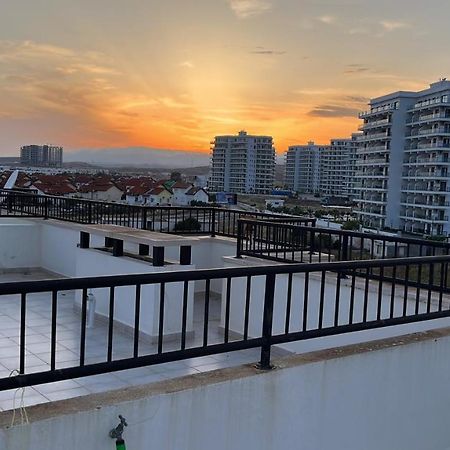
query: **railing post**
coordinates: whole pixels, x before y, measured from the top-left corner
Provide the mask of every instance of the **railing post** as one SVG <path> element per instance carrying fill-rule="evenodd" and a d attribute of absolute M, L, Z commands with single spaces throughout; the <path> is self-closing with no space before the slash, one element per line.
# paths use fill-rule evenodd
<path fill-rule="evenodd" d="M 7 210 L 8 214 L 10 214 L 12 213 L 12 209 L 13 195 L 15 194 L 9 193 L 8 192 L 7 201 Z"/>
<path fill-rule="evenodd" d="M 48 218 L 48 197 L 46 196 L 44 196 L 44 219 L 47 220 Z"/>
<path fill-rule="evenodd" d="M 242 252 L 243 234 L 243 224 L 241 220 L 242 219 L 238 219 L 237 235 L 236 252 L 236 258 L 242 258 Z"/>
<path fill-rule="evenodd" d="M 348 235 L 344 235 L 343 237 L 342 246 L 341 257 L 341 261 L 348 261 Z"/>
<path fill-rule="evenodd" d="M 312 230 L 310 232 L 310 253 L 312 256 L 315 252 L 315 232 L 316 231 Z"/>
<path fill-rule="evenodd" d="M 147 208 L 145 207 L 141 207 L 142 214 L 141 221 L 141 229 L 147 230 Z"/>
<path fill-rule="evenodd" d="M 89 202 L 88 205 L 88 223 L 91 224 L 93 223 L 92 216 L 92 202 Z"/>
<path fill-rule="evenodd" d="M 263 319 L 262 334 L 261 359 L 258 368 L 262 370 L 270 370 L 274 368 L 270 363 L 271 343 L 273 318 L 274 298 L 276 274 L 266 274 L 265 291 L 264 302 Z"/>
<path fill-rule="evenodd" d="M 348 235 L 344 235 L 343 238 L 342 242 L 341 257 L 341 261 L 349 261 L 348 248 Z M 344 273 L 340 272 L 339 274 L 339 278 L 344 279 L 348 278 L 346 277 L 348 276 Z"/>
<path fill-rule="evenodd" d="M 216 235 L 216 208 L 212 208 L 211 226 L 211 237 L 215 237 Z"/>

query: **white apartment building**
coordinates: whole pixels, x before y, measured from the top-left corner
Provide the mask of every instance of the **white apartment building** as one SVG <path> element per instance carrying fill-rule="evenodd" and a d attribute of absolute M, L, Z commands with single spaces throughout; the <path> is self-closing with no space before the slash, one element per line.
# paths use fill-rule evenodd
<path fill-rule="evenodd" d="M 291 146 L 286 153 L 286 183 L 289 188 L 300 193 L 318 194 L 324 196 L 353 198 L 353 181 L 354 177 L 357 141 L 356 136 L 346 139 L 332 139 L 330 145 L 315 145 L 313 141 L 304 146 Z"/>
<path fill-rule="evenodd" d="M 417 92 L 397 92 L 371 100 L 370 110 L 359 115 L 365 121 L 360 129 L 363 133 L 357 153 L 357 175 L 358 207 L 357 212 L 363 224 L 377 228 L 392 228 L 414 233 L 433 235 L 447 235 L 450 231 L 449 217 L 450 213 L 450 180 L 448 172 L 450 145 L 450 82 L 444 79 L 430 85 L 428 89 Z"/>
<path fill-rule="evenodd" d="M 325 148 L 322 152 L 320 158 L 320 189 L 321 195 L 329 197 L 344 197 L 350 199 L 354 199 L 354 193 L 353 189 L 354 183 L 356 154 L 356 150 L 358 142 L 356 135 L 350 138 L 342 139 L 332 139 L 329 147 Z"/>
<path fill-rule="evenodd" d="M 257 136 L 249 135 L 244 131 L 240 131 L 238 135 L 216 136 L 211 148 L 211 171 L 209 183 L 209 189 L 213 192 L 220 192 L 243 193 L 265 194 L 271 191 L 274 183 L 275 167 L 275 150 L 272 136 Z"/>
<path fill-rule="evenodd" d="M 320 164 L 321 154 L 329 149 L 329 146 L 322 146 L 316 145 L 312 140 L 306 145 L 290 146 L 285 156 L 285 178 L 287 187 L 292 190 L 301 193 L 320 194 Z"/>

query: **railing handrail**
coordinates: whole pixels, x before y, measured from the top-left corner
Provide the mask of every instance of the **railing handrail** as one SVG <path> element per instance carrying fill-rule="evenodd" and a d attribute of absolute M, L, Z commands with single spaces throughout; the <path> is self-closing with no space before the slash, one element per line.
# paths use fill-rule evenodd
<path fill-rule="evenodd" d="M 439 247 L 443 248 L 450 249 L 450 243 L 439 241 L 420 239 L 398 236 L 391 236 L 380 234 L 371 234 L 358 231 L 331 229 L 323 227 L 314 227 L 302 226 L 300 230 L 328 234 L 332 234 L 344 236 L 349 236 L 375 240 L 379 240 L 416 245 Z M 267 226 L 274 225 L 274 222 L 251 219 L 242 219 L 237 220 L 244 224 L 253 224 Z M 292 229 L 300 229 L 300 227 L 293 225 L 280 223 L 282 224 L 277 224 L 278 227 Z"/>
<path fill-rule="evenodd" d="M 40 195 L 36 193 L 29 192 L 25 192 L 21 190 L 8 189 L 0 188 L 0 193 L 6 193 L 21 196 L 25 196 L 44 200 L 48 199 L 83 202 L 104 206 L 107 205 L 130 208 L 151 210 L 154 209 L 163 209 L 196 210 L 200 209 L 205 210 L 213 210 L 235 214 L 245 214 L 264 217 L 272 217 L 282 219 L 287 218 L 285 214 L 275 213 L 268 213 L 257 211 L 250 211 L 227 209 L 220 206 L 207 206 L 203 205 L 195 206 L 188 205 L 184 206 L 172 205 L 135 205 L 126 203 L 95 200 L 79 197 L 67 197 L 51 195 Z M 314 218 L 292 215 L 290 218 L 294 219 L 315 220 Z"/>
<path fill-rule="evenodd" d="M 450 255 L 442 255 L 438 256 L 431 256 L 396 258 L 309 263 L 281 264 L 250 267 L 246 267 L 245 275 L 239 267 L 232 268 L 198 269 L 191 271 L 172 271 L 143 274 L 114 275 L 94 277 L 80 277 L 20 282 L 12 282 L 0 283 L 0 295 L 9 295 L 27 293 L 59 291 L 94 288 L 115 287 L 134 285 L 147 285 L 163 283 L 171 283 L 187 281 L 195 281 L 232 278 L 244 278 L 248 276 L 295 274 L 330 271 L 330 272 L 349 271 L 379 267 L 411 266 L 423 263 L 429 264 L 450 262 Z"/>

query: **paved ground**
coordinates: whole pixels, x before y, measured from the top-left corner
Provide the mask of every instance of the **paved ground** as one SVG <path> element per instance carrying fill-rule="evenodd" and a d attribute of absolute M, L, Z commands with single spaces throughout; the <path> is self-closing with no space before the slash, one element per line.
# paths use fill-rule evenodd
<path fill-rule="evenodd" d="M 252 349 L 226 354 L 222 354 L 159 365 L 41 385 L 25 388 L 24 401 L 25 406 L 100 392 L 222 368 L 259 361 L 259 350 Z M 50 323 L 51 299 L 49 293 L 27 295 L 26 342 L 26 373 L 49 370 L 50 354 Z M 20 297 L 16 296 L 0 296 L 0 378 L 8 377 L 19 366 Z M 73 308 L 74 292 L 62 292 L 58 297 L 57 344 L 57 368 L 76 366 L 79 359 L 80 316 Z M 106 361 L 107 325 L 97 321 L 93 329 L 87 329 L 86 363 Z M 121 333 L 114 331 L 113 359 L 132 357 L 133 339 L 127 334 Z M 209 342 L 220 342 L 222 338 L 218 330 L 220 315 L 220 300 L 216 298 L 211 301 Z M 0 274 L 0 282 L 34 280 L 48 278 L 52 276 L 42 271 L 33 271 L 28 273 Z M 14 390 L 0 392 L 0 410 L 12 409 L 20 404 L 21 393 Z M 201 319 L 202 309 L 201 299 L 196 299 L 194 308 L 196 336 L 188 342 L 188 346 L 193 346 L 202 340 L 203 323 Z M 155 345 L 142 342 L 140 346 L 140 354 L 151 354 L 156 352 Z M 166 344 L 165 349 L 175 348 L 179 343 L 174 342 Z"/>

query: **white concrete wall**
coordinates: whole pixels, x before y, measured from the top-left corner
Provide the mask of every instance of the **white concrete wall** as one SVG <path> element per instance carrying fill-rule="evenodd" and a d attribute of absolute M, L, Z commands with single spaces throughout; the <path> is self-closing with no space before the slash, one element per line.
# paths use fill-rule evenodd
<path fill-rule="evenodd" d="M 187 270 L 194 270 L 195 266 L 185 266 L 175 265 L 160 267 L 154 267 L 149 263 L 125 257 L 114 257 L 109 253 L 93 249 L 76 249 L 76 269 L 75 273 L 77 277 L 119 275 Z M 140 328 L 142 332 L 153 337 L 158 336 L 159 322 L 159 285 L 143 285 L 141 291 L 141 313 Z M 183 300 L 183 283 L 167 283 L 165 291 L 165 302 L 164 335 L 176 334 L 181 332 L 181 323 Z M 135 295 L 135 286 L 116 287 L 115 296 L 115 320 L 129 327 L 134 328 Z M 96 299 L 96 313 L 107 318 L 109 314 L 109 289 L 92 289 L 92 292 Z M 193 331 L 193 311 L 194 283 L 190 283 L 188 291 L 187 331 Z M 77 292 L 76 302 L 79 306 L 81 302 L 81 292 Z"/>
<path fill-rule="evenodd" d="M 109 450 L 115 447 L 107 432 L 118 423 L 117 415 L 122 414 L 129 422 L 124 434 L 128 450 L 160 449 L 171 450 L 293 450 L 450 450 L 450 388 L 450 338 L 446 337 L 362 353 L 283 368 L 260 375 L 224 379 L 216 383 L 213 378 L 192 388 L 170 390 L 131 401 L 124 401 L 107 406 L 96 400 L 97 407 L 84 412 L 72 412 L 68 405 L 68 413 L 57 417 L 7 429 L 0 431 L 0 448 L 6 450 L 76 450 L 82 449 Z"/>
<path fill-rule="evenodd" d="M 40 267 L 41 251 L 41 238 L 39 228 L 34 221 L 29 221 L 17 218 L 2 218 L 0 221 L 0 270 L 11 269 L 36 267 Z"/>

